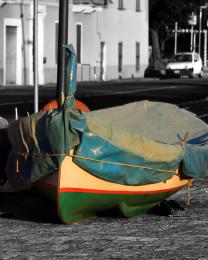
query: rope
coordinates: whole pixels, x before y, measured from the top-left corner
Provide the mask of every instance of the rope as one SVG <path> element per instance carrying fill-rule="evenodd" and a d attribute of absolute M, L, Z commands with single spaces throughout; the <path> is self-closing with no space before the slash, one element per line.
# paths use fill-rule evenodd
<path fill-rule="evenodd" d="M 139 168 L 143 169 L 156 171 L 165 173 L 169 173 L 176 174 L 176 172 L 172 170 L 166 170 L 154 168 L 145 166 L 139 165 L 126 164 L 118 162 L 114 162 L 102 160 L 95 159 L 87 157 L 75 155 L 68 155 L 75 158 L 77 158 L 85 160 L 89 160 L 91 161 L 104 163 L 114 165 L 124 166 L 126 167 Z"/>
<path fill-rule="evenodd" d="M 16 173 L 19 173 L 20 171 L 19 164 L 19 160 L 17 158 L 16 163 Z"/>
<path fill-rule="evenodd" d="M 185 134 L 184 139 L 183 138 L 182 143 L 184 143 L 185 144 L 188 138 L 189 133 L 188 130 Z"/>
<path fill-rule="evenodd" d="M 135 165 L 122 163 L 118 162 L 114 162 L 103 160 L 96 159 L 88 157 L 76 155 L 72 154 L 73 153 L 68 154 L 62 153 L 64 154 L 49 154 L 35 153 L 31 154 L 25 153 L 20 153 L 16 155 L 23 157 L 21 156 L 24 156 L 26 160 L 26 156 L 43 157 L 47 157 L 47 156 L 51 157 L 64 156 L 68 156 L 74 158 L 76 158 L 84 160 L 88 160 L 90 161 L 103 163 L 113 165 L 117 165 L 127 167 L 135 168 L 139 169 L 143 169 L 147 170 L 160 172 L 163 173 L 170 173 L 176 175 L 178 175 L 179 174 L 175 172 L 177 171 L 170 170 L 166 170 L 150 167 L 139 165 Z"/>
<path fill-rule="evenodd" d="M 75 96 L 73 95 L 69 95 L 71 96 L 66 96 L 65 99 L 69 99 Z"/>
<path fill-rule="evenodd" d="M 186 207 L 189 206 L 190 202 L 192 198 L 192 192 L 191 187 L 192 181 L 190 180 L 188 185 L 187 188 L 187 200 Z"/>
<path fill-rule="evenodd" d="M 179 142 L 182 144 L 186 144 L 187 143 L 188 135 L 189 137 L 189 133 L 188 130 L 185 134 L 184 138 Z M 195 146 L 203 146 L 207 144 L 208 144 L 208 141 L 205 141 L 201 143 L 190 144 L 188 145 Z M 197 134 L 199 132 L 198 130 Z"/>

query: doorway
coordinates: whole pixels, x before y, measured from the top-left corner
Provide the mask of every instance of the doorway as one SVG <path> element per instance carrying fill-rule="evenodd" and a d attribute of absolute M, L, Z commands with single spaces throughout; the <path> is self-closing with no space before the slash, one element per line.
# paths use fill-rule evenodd
<path fill-rule="evenodd" d="M 18 19 L 5 19 L 4 22 L 4 81 L 4 85 L 20 85 L 22 80 L 22 53 L 21 49 L 22 45 L 21 32 L 21 21 Z"/>
<path fill-rule="evenodd" d="M 17 43 L 17 26 L 6 26 L 6 85 L 11 84 L 16 84 L 16 74 L 17 56 L 17 47 L 16 49 Z"/>

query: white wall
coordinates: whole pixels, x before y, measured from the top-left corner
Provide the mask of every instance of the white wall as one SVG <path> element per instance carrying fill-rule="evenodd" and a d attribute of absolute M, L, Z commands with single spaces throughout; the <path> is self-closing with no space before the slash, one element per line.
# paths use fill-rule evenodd
<path fill-rule="evenodd" d="M 135 12 L 135 0 L 128 0 L 124 1 L 125 10 L 118 10 L 118 0 L 114 0 L 112 5 L 105 9 L 101 12 L 97 12 L 90 15 L 78 14 L 74 14 L 74 19 L 83 23 L 84 43 L 83 50 L 84 54 L 83 59 L 83 63 L 89 63 L 93 66 L 95 63 L 99 66 L 100 56 L 100 41 L 104 41 L 106 44 L 106 60 L 107 64 L 106 73 L 106 80 L 115 79 L 121 76 L 122 78 L 137 77 L 142 77 L 144 73 L 144 69 L 147 67 L 148 61 L 148 0 L 141 0 L 141 12 Z M 123 41 L 123 69 L 122 73 L 118 73 L 118 42 Z M 140 42 L 140 70 L 136 73 L 136 42 Z M 99 70 L 97 70 L 97 71 L 99 75 Z"/>
<path fill-rule="evenodd" d="M 70 0 L 69 17 L 69 43 L 72 43 L 76 50 L 76 34 L 75 36 L 76 23 L 82 23 L 83 40 L 82 43 L 82 63 L 83 73 L 81 73 L 81 65 L 78 63 L 78 80 L 92 80 L 99 79 L 100 75 L 100 41 L 106 42 L 106 67 L 105 80 L 117 79 L 120 75 L 122 78 L 139 77 L 143 77 L 144 70 L 147 66 L 148 62 L 148 0 L 140 0 L 141 12 L 135 12 L 136 0 L 124 0 L 124 4 L 125 10 L 118 10 L 118 0 L 113 0 L 115 1 L 102 11 L 93 12 L 92 14 L 72 13 L 72 0 Z M 46 83 L 56 83 L 57 77 L 57 66 L 55 56 L 55 24 L 58 20 L 58 4 L 50 3 L 50 0 L 46 6 L 44 21 L 42 25 L 42 35 L 41 41 L 43 44 L 39 58 L 39 62 L 43 69 L 43 73 L 42 82 Z M 27 46 L 26 47 L 26 52 L 27 80 L 32 85 L 32 62 L 31 21 L 29 21 L 31 14 L 31 8 L 28 4 L 24 8 L 27 21 L 25 21 L 25 30 Z M 18 18 L 20 17 L 19 5 L 13 5 L 9 4 L 0 9 L 0 35 L 3 35 L 3 23 L 4 19 L 9 17 Z M 123 41 L 123 69 L 121 73 L 118 73 L 118 42 Z M 3 81 L 3 40 L 0 36 L 0 85 Z M 140 42 L 140 70 L 136 73 L 136 42 Z M 46 63 L 42 65 L 43 57 L 46 57 Z M 97 78 L 95 78 L 94 69 L 96 67 Z"/>
<path fill-rule="evenodd" d="M 144 0 L 141 0 L 141 12 L 136 12 L 135 9 L 134 0 L 124 1 L 125 10 L 117 10 L 118 0 L 114 1 L 114 5 L 112 9 L 108 10 L 104 10 L 104 12 L 100 14 L 100 23 L 101 39 L 107 43 L 107 60 L 108 68 L 107 70 L 108 78 L 106 79 L 117 78 L 119 74 L 123 77 L 131 77 L 133 73 L 135 77 L 139 76 L 143 76 L 144 70 L 148 63 L 148 19 L 146 16 L 148 5 L 147 6 L 148 1 Z M 123 42 L 123 66 L 124 64 L 123 72 L 118 74 L 118 42 Z M 136 52 L 135 48 L 137 40 L 140 44 L 140 71 L 136 72 L 135 66 L 136 56 Z"/>
<path fill-rule="evenodd" d="M 5 47 L 6 41 L 5 26 L 8 25 L 17 26 L 17 40 L 18 44 L 17 61 L 17 84 L 21 84 L 22 82 L 22 73 L 21 69 L 22 63 L 22 55 L 21 51 L 22 43 L 22 31 L 20 15 L 20 10 L 19 5 L 7 5 L 0 7 L 0 36 L 1 34 L 0 41 L 0 85 L 4 85 L 5 83 L 5 65 L 6 67 L 5 58 L 5 51 L 6 45 Z M 25 29 L 26 33 L 28 29 L 26 25 Z M 27 53 L 27 49 L 26 47 L 26 51 Z"/>

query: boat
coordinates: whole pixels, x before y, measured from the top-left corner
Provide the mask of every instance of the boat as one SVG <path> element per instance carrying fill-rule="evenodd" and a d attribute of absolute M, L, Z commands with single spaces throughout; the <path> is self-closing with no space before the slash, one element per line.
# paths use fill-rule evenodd
<path fill-rule="evenodd" d="M 68 70 L 68 88 L 63 105 L 57 107 L 57 102 L 48 105 L 41 111 L 29 117 L 21 118 L 9 125 L 8 134 L 13 148 L 10 154 L 7 165 L 7 172 L 8 180 L 13 187 L 22 188 L 26 185 L 34 185 L 39 191 L 52 199 L 56 202 L 60 218 L 63 223 L 72 223 L 96 216 L 96 212 L 117 207 L 125 217 L 131 217 L 147 212 L 179 190 L 190 185 L 193 179 L 205 177 L 207 173 L 207 160 L 208 150 L 207 146 L 208 126 L 193 114 L 174 105 L 160 102 L 141 101 L 122 106 L 94 111 L 82 111 L 84 107 L 75 100 L 74 95 L 76 88 L 76 55 L 72 45 L 65 46 L 68 52 L 69 61 Z"/>
<path fill-rule="evenodd" d="M 96 217 L 98 212 L 100 211 L 118 208 L 124 217 L 134 217 L 146 213 L 151 209 L 178 191 L 187 186 L 191 185 L 191 180 L 186 179 L 182 179 L 176 174 L 171 179 L 164 182 L 146 185 L 129 186 L 109 182 L 92 175 L 73 163 L 72 158 L 70 155 L 65 158 L 57 172 L 49 176 L 47 176 L 36 182 L 34 186 L 40 193 L 53 200 L 57 205 L 58 214 L 61 221 L 67 224 L 81 221 L 82 220 Z"/>

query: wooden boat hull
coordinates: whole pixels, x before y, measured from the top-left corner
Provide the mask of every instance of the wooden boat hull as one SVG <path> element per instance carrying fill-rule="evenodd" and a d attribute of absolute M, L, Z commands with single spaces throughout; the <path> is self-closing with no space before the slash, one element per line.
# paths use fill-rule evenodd
<path fill-rule="evenodd" d="M 122 214 L 127 217 L 133 217 L 139 215 L 137 214 L 145 213 L 150 209 L 184 187 L 190 185 L 190 180 L 181 180 L 176 174 L 169 181 L 154 184 L 134 186 L 130 186 L 112 183 L 98 178 L 85 171 L 72 162 L 72 157 L 66 157 L 62 163 L 58 172 L 42 179 L 35 183 L 36 188 L 42 193 L 54 200 L 57 203 L 59 216 L 63 223 L 71 223 L 80 221 L 84 219 L 96 216 L 96 212 L 103 210 L 110 209 L 118 207 Z"/>

